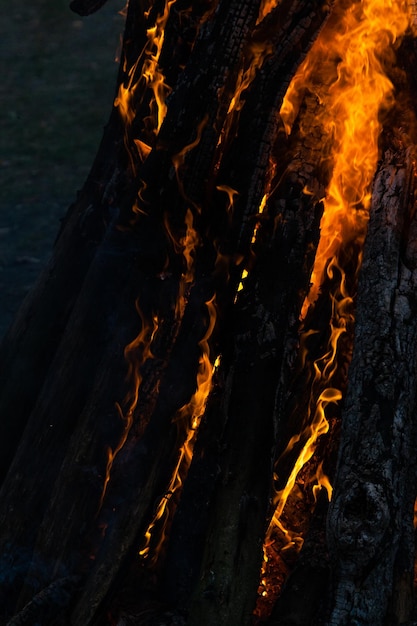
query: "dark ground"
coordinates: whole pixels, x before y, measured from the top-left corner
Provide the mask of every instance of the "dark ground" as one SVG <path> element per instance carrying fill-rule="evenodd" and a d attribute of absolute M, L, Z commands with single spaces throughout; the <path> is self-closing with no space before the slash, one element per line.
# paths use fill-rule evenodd
<path fill-rule="evenodd" d="M 82 186 L 94 158 L 113 101 L 117 66 L 115 60 L 123 28 L 123 18 L 118 14 L 126 0 L 111 0 L 97 13 L 84 19 L 69 10 L 69 0 L 0 0 L 0 67 L 1 71 L 0 92 L 0 339 L 7 329 L 23 299 L 49 256 L 62 217 Z"/>

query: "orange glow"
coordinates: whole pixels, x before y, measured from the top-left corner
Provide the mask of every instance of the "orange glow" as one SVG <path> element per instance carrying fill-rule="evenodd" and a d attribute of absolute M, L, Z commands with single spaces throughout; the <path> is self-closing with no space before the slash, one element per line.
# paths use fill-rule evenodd
<path fill-rule="evenodd" d="M 172 421 L 177 424 L 179 438 L 185 440 L 178 450 L 178 459 L 166 492 L 158 503 L 153 519 L 145 533 L 143 547 L 139 550 L 139 555 L 144 558 L 150 558 L 150 545 L 156 525 L 159 521 L 159 532 L 157 545 L 152 552 L 150 564 L 155 566 L 166 536 L 166 527 L 172 513 L 170 505 L 173 501 L 174 494 L 178 494 L 181 489 L 191 464 L 196 437 L 200 423 L 212 385 L 212 376 L 219 362 L 219 357 L 216 358 L 213 365 L 210 360 L 209 340 L 215 327 L 216 315 L 215 296 L 206 303 L 209 315 L 209 325 L 203 338 L 199 343 L 201 353 L 197 375 L 196 390 L 188 403 L 178 410 Z"/>
<path fill-rule="evenodd" d="M 134 418 L 134 414 L 138 403 L 139 395 L 139 391 L 142 380 L 141 368 L 147 360 L 153 358 L 151 347 L 156 333 L 158 329 L 158 319 L 155 317 L 149 322 L 145 319 L 137 302 L 137 310 L 141 318 L 142 324 L 141 330 L 136 338 L 129 344 L 125 347 L 124 354 L 125 358 L 128 363 L 127 379 L 129 386 L 129 390 L 124 401 L 124 409 L 117 402 L 116 407 L 123 424 L 122 434 L 119 441 L 114 449 L 108 448 L 108 456 L 106 468 L 104 484 L 100 502 L 100 509 L 103 503 L 107 488 L 111 475 L 112 466 L 116 457 L 126 443 Z"/>
<path fill-rule="evenodd" d="M 196 132 L 196 137 L 192 142 L 188 144 L 172 157 L 172 161 L 174 166 L 177 177 L 178 182 L 181 190 L 183 189 L 181 180 L 180 179 L 180 170 L 184 163 L 186 155 L 192 150 L 200 143 L 202 135 L 203 130 L 206 125 L 208 121 L 208 115 L 205 115 L 202 121 L 198 124 Z"/>
<path fill-rule="evenodd" d="M 261 22 L 269 13 L 279 5 L 280 1 L 281 0 L 262 0 L 262 2 L 260 8 L 257 24 Z"/>
<path fill-rule="evenodd" d="M 140 159 L 143 163 L 144 162 L 151 151 L 151 147 L 149 145 L 142 141 L 138 139 L 134 139 L 134 144 L 136 145 Z"/>
<path fill-rule="evenodd" d="M 147 29 L 147 43 L 143 51 L 129 71 L 127 81 L 120 84 L 117 95 L 113 105 L 118 108 L 125 126 L 125 144 L 131 159 L 132 172 L 136 172 L 135 159 L 131 153 L 131 141 L 136 145 L 140 159 L 143 163 L 152 148 L 140 139 L 130 138 L 131 127 L 136 115 L 133 99 L 142 80 L 153 93 L 150 105 L 150 125 L 155 135 L 158 133 L 166 113 L 166 98 L 172 90 L 166 83 L 164 75 L 159 65 L 159 60 L 164 40 L 164 32 L 169 16 L 171 7 L 177 0 L 167 0 L 162 14 L 157 17 L 154 26 Z M 137 76 L 137 67 L 145 54 L 141 76 Z M 144 17 L 149 17 L 149 11 Z"/>
<path fill-rule="evenodd" d="M 172 89 L 166 84 L 164 75 L 159 65 L 159 60 L 161 53 L 164 40 L 165 29 L 169 16 L 171 7 L 177 0 L 167 0 L 162 15 L 157 17 L 155 25 L 147 30 L 148 44 L 145 50 L 146 58 L 143 65 L 143 76 L 147 85 L 153 91 L 153 103 L 151 103 L 151 116 L 153 119 L 153 126 L 157 135 L 165 117 L 167 108 L 166 103 L 166 99 Z"/>
<path fill-rule="evenodd" d="M 303 314 L 317 298 L 329 261 L 336 257 L 340 246 L 349 239 L 364 239 L 371 197 L 370 188 L 378 157 L 378 140 L 381 128 L 379 114 L 382 108 L 391 106 L 393 97 L 393 85 L 385 74 L 382 60 L 391 44 L 404 34 L 410 22 L 407 3 L 399 0 L 365 0 L 360 3 L 353 3 L 343 14 L 336 25 L 332 19 L 324 29 L 291 83 L 280 112 L 286 129 L 290 132 L 302 88 L 307 88 L 316 94 L 322 105 L 319 122 L 332 139 L 332 150 L 331 159 L 333 166 L 332 178 L 325 199 L 325 208 L 321 224 L 321 236 L 312 277 L 313 286 L 304 307 Z"/>
<path fill-rule="evenodd" d="M 287 132 L 289 135 L 305 88 L 315 93 L 321 106 L 317 123 L 331 140 L 331 154 L 324 156 L 326 168 L 331 167 L 331 175 L 324 202 L 324 211 L 320 227 L 320 239 L 311 278 L 311 288 L 302 308 L 301 319 L 305 320 L 309 307 L 314 307 L 326 277 L 331 278 L 332 290 L 331 294 L 332 311 L 328 344 L 324 352 L 313 364 L 309 405 L 300 432 L 292 437 L 281 458 L 292 450 L 297 450 L 296 459 L 284 487 L 276 492 L 274 499 L 275 511 L 267 534 L 266 545 L 273 543 L 277 531 L 284 535 L 283 544 L 301 547 L 302 543 L 301 535 L 285 527 L 281 519 L 290 495 L 294 493 L 300 472 L 312 458 L 319 438 L 327 433 L 329 425 L 326 413 L 329 406 L 337 404 L 342 398 L 342 393 L 332 382 L 338 366 L 340 339 L 353 322 L 352 308 L 353 298 L 347 286 L 341 253 L 350 242 L 356 242 L 360 249 L 365 237 L 371 198 L 371 186 L 378 159 L 378 141 L 381 130 L 380 113 L 391 106 L 393 101 L 393 85 L 385 74 L 383 64 L 391 45 L 405 33 L 410 21 L 405 1 L 364 0 L 353 2 L 346 8 L 337 7 L 290 85 L 280 112 Z M 319 489 L 324 487 L 330 500 L 333 488 L 320 463 L 315 473 L 313 490 L 314 500 Z M 357 275 L 361 262 L 361 252 L 349 261 Z M 316 331 L 304 327 L 300 342 L 302 351 L 307 337 Z"/>
<path fill-rule="evenodd" d="M 250 48 L 251 56 L 250 66 L 245 70 L 241 70 L 238 77 L 237 84 L 234 95 L 230 102 L 229 106 L 228 113 L 240 111 L 242 107 L 241 96 L 244 91 L 250 86 L 259 68 L 261 68 L 266 57 L 273 52 L 273 47 L 271 42 L 264 42 L 260 43 L 253 43 Z"/>
<path fill-rule="evenodd" d="M 215 188 L 218 190 L 226 193 L 228 197 L 229 203 L 227 209 L 229 212 L 233 211 L 234 204 L 235 200 L 235 196 L 239 195 L 239 192 L 226 185 L 220 185 Z"/>

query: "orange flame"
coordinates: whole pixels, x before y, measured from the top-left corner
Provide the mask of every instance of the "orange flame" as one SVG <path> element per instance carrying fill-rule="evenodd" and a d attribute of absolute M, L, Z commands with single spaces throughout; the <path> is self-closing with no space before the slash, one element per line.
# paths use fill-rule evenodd
<path fill-rule="evenodd" d="M 288 133 L 294 118 L 301 87 L 306 87 L 316 93 L 322 104 L 322 115 L 319 121 L 333 140 L 332 156 L 333 168 L 332 178 L 326 195 L 324 212 L 321 224 L 321 237 L 312 276 L 313 285 L 303 310 L 304 315 L 309 305 L 316 300 L 329 260 L 335 257 L 342 243 L 349 239 L 363 239 L 366 227 L 371 196 L 370 188 L 378 157 L 378 140 L 381 128 L 379 113 L 382 107 L 391 107 L 393 96 L 393 85 L 384 73 L 383 60 L 387 49 L 404 34 L 410 22 L 406 1 L 366 0 L 360 3 L 352 3 L 336 26 L 333 21 L 325 28 L 297 73 L 288 91 L 280 112 Z M 317 84 L 317 73 L 321 79 L 321 84 L 328 87 L 327 91 L 320 90 Z M 335 73 L 335 60 L 339 60 Z"/>
<path fill-rule="evenodd" d="M 159 502 L 154 516 L 145 533 L 143 547 L 139 550 L 139 555 L 144 558 L 150 558 L 150 545 L 157 522 L 160 522 L 158 544 L 154 550 L 150 561 L 151 565 L 155 565 L 166 536 L 166 526 L 172 513 L 170 505 L 174 494 L 178 494 L 181 489 L 189 469 L 192 459 L 194 446 L 200 422 L 205 410 L 207 399 L 211 390 L 213 373 L 218 365 L 219 357 L 215 360 L 214 365 L 210 362 L 210 352 L 209 341 L 215 325 L 216 315 L 215 296 L 206 303 L 209 315 L 209 325 L 203 338 L 199 343 L 201 353 L 198 370 L 196 390 L 188 403 L 178 410 L 173 420 L 177 424 L 179 436 L 185 440 L 178 452 L 178 459 L 166 492 Z"/>
<path fill-rule="evenodd" d="M 227 209 L 228 211 L 232 211 L 234 206 L 235 200 L 235 196 L 240 194 L 239 193 L 239 192 L 231 188 L 230 186 L 226 185 L 220 185 L 216 186 L 217 191 L 218 190 L 226 193 L 227 194 L 229 203 Z"/>
<path fill-rule="evenodd" d="M 171 92 L 171 88 L 166 84 L 164 75 L 159 65 L 159 60 L 161 53 L 165 35 L 165 29 L 170 13 L 171 7 L 177 0 L 167 0 L 162 15 L 158 16 L 156 20 L 155 25 L 147 30 L 148 45 L 145 50 L 146 57 L 143 67 L 143 76 L 147 85 L 153 91 L 153 101 L 157 108 L 151 106 L 154 121 L 153 125 L 155 134 L 158 133 L 165 117 L 167 108 L 166 103 L 166 98 Z"/>
<path fill-rule="evenodd" d="M 195 139 L 185 146 L 177 153 L 173 155 L 172 160 L 175 170 L 179 186 L 184 196 L 182 182 L 180 179 L 180 172 L 181 168 L 184 164 L 186 155 L 196 147 L 200 143 L 202 136 L 203 131 L 208 121 L 208 115 L 206 114 L 197 127 L 196 135 Z"/>
<path fill-rule="evenodd" d="M 280 1 L 281 0 L 262 0 L 257 21 L 257 25 L 258 24 L 273 10 L 277 7 Z"/>
<path fill-rule="evenodd" d="M 391 106 L 393 98 L 393 85 L 384 73 L 383 61 L 390 46 L 404 34 L 410 23 L 406 1 L 364 0 L 360 3 L 354 2 L 339 15 L 339 19 L 330 19 L 289 87 L 280 112 L 286 129 L 290 133 L 304 89 L 315 92 L 322 106 L 320 116 L 316 121 L 332 139 L 331 165 L 332 173 L 324 202 L 320 239 L 311 279 L 311 289 L 304 303 L 301 316 L 304 320 L 309 307 L 314 306 L 326 275 L 337 283 L 331 296 L 332 302 L 332 315 L 329 341 L 325 353 L 314 362 L 311 396 L 307 413 L 301 433 L 292 438 L 283 454 L 287 454 L 298 442 L 304 442 L 285 486 L 275 495 L 274 504 L 276 508 L 267 535 L 268 543 L 277 528 L 284 534 L 286 543 L 295 543 L 295 535 L 283 526 L 281 518 L 289 496 L 295 487 L 298 474 L 314 454 L 318 439 L 328 431 L 327 407 L 338 402 L 342 397 L 342 392 L 331 384 L 336 371 L 340 339 L 352 323 L 352 295 L 348 291 L 344 269 L 339 257 L 344 246 L 352 240 L 362 245 L 365 236 L 371 197 L 371 185 L 378 158 L 378 141 L 381 130 L 380 110 Z M 312 487 L 315 495 L 320 485 L 325 488 L 330 499 L 333 490 L 320 464 L 316 472 L 318 486 Z M 356 258 L 356 273 L 360 270 L 361 254 Z M 303 329 L 306 336 L 315 331 Z"/>
<path fill-rule="evenodd" d="M 127 381 L 129 382 L 129 390 L 124 401 L 126 407 L 124 411 L 120 405 L 116 402 L 116 407 L 123 424 L 123 430 L 119 441 L 114 449 L 108 448 L 108 455 L 103 488 L 99 508 L 102 506 L 110 479 L 114 460 L 125 444 L 132 426 L 135 412 L 138 403 L 140 386 L 142 382 L 141 368 L 147 360 L 153 358 L 151 346 L 158 328 L 159 321 L 155 316 L 150 323 L 145 319 L 137 303 L 137 309 L 142 321 L 142 327 L 137 337 L 129 344 L 125 347 L 124 356 L 128 363 Z"/>
<path fill-rule="evenodd" d="M 167 0 L 163 13 L 156 18 L 155 25 L 147 29 L 147 43 L 142 53 L 129 70 L 126 85 L 123 81 L 120 85 L 113 105 L 118 108 L 125 125 L 125 143 L 131 159 L 132 172 L 136 172 L 135 161 L 131 153 L 130 138 L 131 127 L 136 115 L 133 99 L 141 81 L 145 80 L 145 85 L 154 93 L 150 104 L 151 112 L 151 123 L 154 134 L 158 134 L 167 110 L 166 99 L 172 89 L 166 84 L 164 75 L 159 65 L 159 60 L 164 40 L 165 27 L 169 17 L 171 7 L 177 0 Z M 138 150 L 139 157 L 142 162 L 146 159 L 151 149 L 149 145 L 138 139 L 132 139 Z M 138 65 L 144 54 L 146 57 L 143 64 L 141 77 L 136 77 Z M 145 17 L 150 16 L 148 11 Z"/>

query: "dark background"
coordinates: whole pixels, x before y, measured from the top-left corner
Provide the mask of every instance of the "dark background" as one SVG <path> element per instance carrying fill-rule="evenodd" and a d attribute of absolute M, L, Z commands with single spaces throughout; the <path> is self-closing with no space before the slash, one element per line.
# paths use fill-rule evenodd
<path fill-rule="evenodd" d="M 125 19 L 118 12 L 124 8 L 125 0 L 111 0 L 97 13 L 83 19 L 69 9 L 69 0 L 0 0 L 0 309 L 0 339 L 7 329 L 21 303 L 49 256 L 62 217 L 82 186 L 94 158 L 113 101 L 118 64 L 116 60 Z"/>

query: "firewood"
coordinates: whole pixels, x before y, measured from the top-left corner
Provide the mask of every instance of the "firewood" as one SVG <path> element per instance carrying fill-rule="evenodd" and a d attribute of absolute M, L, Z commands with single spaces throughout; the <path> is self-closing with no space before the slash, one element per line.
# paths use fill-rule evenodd
<path fill-rule="evenodd" d="M 375 179 L 371 214 L 359 286 L 356 318 L 355 341 L 344 411 L 342 417 L 342 432 L 334 493 L 328 519 L 329 547 L 334 569 L 329 626 L 348 624 L 355 618 L 367 623 L 382 624 L 390 606 L 396 576 L 409 578 L 410 589 L 413 566 L 410 545 L 404 552 L 402 545 L 409 535 L 404 529 L 412 527 L 415 488 L 409 479 L 415 470 L 412 450 L 416 440 L 415 424 L 417 331 L 414 293 L 417 279 L 415 249 L 416 226 L 414 200 L 414 185 L 415 173 L 412 154 L 399 145 L 396 150 L 387 149 Z M 391 623 L 401 623 L 410 617 L 411 605 L 408 599 L 403 615 L 392 615 Z"/>

